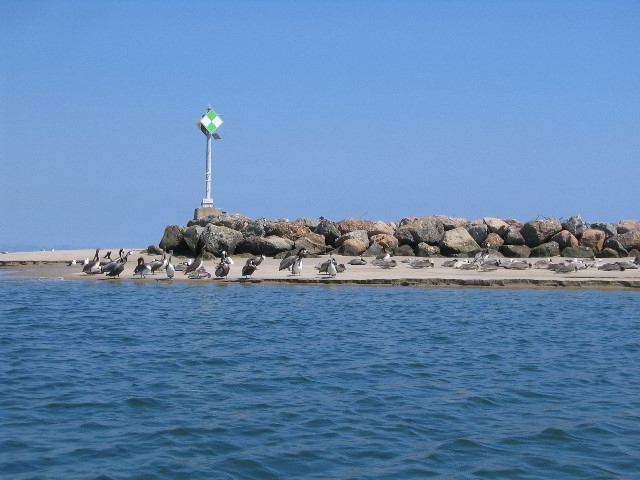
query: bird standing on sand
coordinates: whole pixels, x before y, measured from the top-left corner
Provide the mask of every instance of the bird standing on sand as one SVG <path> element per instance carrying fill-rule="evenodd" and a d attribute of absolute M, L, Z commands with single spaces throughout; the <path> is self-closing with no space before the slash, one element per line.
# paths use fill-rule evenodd
<path fill-rule="evenodd" d="M 99 253 L 99 249 L 96 249 L 96 250 L 93 261 L 89 262 L 86 263 L 83 268 L 83 273 L 93 274 L 98 272 L 100 267 Z"/>
<path fill-rule="evenodd" d="M 163 254 L 162 259 L 158 260 L 155 260 L 149 264 L 149 265 L 151 269 L 151 273 L 154 274 L 157 270 L 161 270 L 165 268 L 167 263 L 166 258 L 166 253 L 163 249 Z"/>
<path fill-rule="evenodd" d="M 262 262 L 265 259 L 265 255 L 260 255 L 258 256 L 254 256 L 249 258 L 246 263 L 248 266 L 250 260 L 251 261 L 252 261 L 257 270 L 257 268 Z"/>
<path fill-rule="evenodd" d="M 229 274 L 230 268 L 230 264 L 226 263 L 225 261 L 225 257 L 223 257 L 220 262 L 217 266 L 215 272 L 214 272 L 216 277 L 220 277 L 221 278 L 225 277 Z M 223 254 L 225 253 L 224 251 Z"/>
<path fill-rule="evenodd" d="M 386 246 L 383 246 L 383 252 L 380 254 L 376 256 L 376 260 L 388 260 L 390 259 L 390 255 L 387 251 Z"/>
<path fill-rule="evenodd" d="M 297 260 L 299 257 L 304 256 L 307 254 L 307 250 L 305 248 L 301 248 L 298 253 L 298 255 L 285 257 L 280 263 L 279 267 L 279 271 L 292 268 L 294 264 Z"/>
<path fill-rule="evenodd" d="M 129 251 L 125 256 L 121 256 L 116 263 L 116 265 L 106 274 L 107 276 L 112 278 L 117 277 L 119 278 L 119 276 L 124 270 L 127 259 L 131 252 Z"/>
<path fill-rule="evenodd" d="M 136 275 L 140 275 L 140 278 L 146 278 L 145 276 L 151 272 L 151 270 L 150 266 L 145 264 L 144 262 L 144 258 L 143 257 L 139 257 L 137 266 L 134 270 L 134 278 Z"/>
<path fill-rule="evenodd" d="M 170 251 L 170 255 L 166 268 L 166 273 L 168 278 L 171 279 L 174 277 L 175 273 L 175 268 L 171 262 L 173 251 Z"/>
<path fill-rule="evenodd" d="M 337 263 L 335 259 L 331 258 L 328 266 L 327 267 L 327 272 L 329 276 L 334 277 L 335 277 L 337 273 L 337 269 L 336 267 Z"/>
<path fill-rule="evenodd" d="M 252 258 L 250 258 L 242 269 L 242 276 L 246 278 L 254 273 L 257 268 Z"/>
<path fill-rule="evenodd" d="M 189 265 L 188 265 L 184 271 L 184 274 L 189 274 L 194 272 L 198 269 L 203 265 L 203 260 L 204 250 L 201 250 L 201 251 L 197 258 Z"/>
<path fill-rule="evenodd" d="M 361 255 L 359 258 L 353 259 L 348 262 L 351 265 L 366 265 L 367 263 L 367 262 Z"/>
<path fill-rule="evenodd" d="M 227 252 L 223 250 L 222 253 L 222 261 L 228 265 L 233 265 L 234 263 L 233 259 L 227 255 Z"/>

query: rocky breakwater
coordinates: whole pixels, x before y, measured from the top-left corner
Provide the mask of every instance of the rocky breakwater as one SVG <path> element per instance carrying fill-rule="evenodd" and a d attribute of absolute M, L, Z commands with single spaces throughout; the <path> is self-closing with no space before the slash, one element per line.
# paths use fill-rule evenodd
<path fill-rule="evenodd" d="M 188 222 L 187 226 L 167 225 L 159 245 L 160 249 L 173 250 L 176 254 L 193 255 L 203 249 L 206 256 L 218 255 L 223 250 L 230 254 L 247 253 L 257 255 L 276 256 L 305 247 L 310 254 L 333 254 L 374 256 L 386 251 L 396 255 L 413 256 L 444 256 L 467 257 L 484 250 L 507 257 L 548 257 L 552 256 L 581 257 L 620 257 L 640 255 L 640 221 L 627 220 L 614 224 L 603 222 L 584 223 L 580 215 L 575 215 L 566 220 L 554 219 L 539 219 L 523 222 L 513 219 L 502 219 L 491 217 L 473 220 L 439 215 L 420 217 L 406 217 L 397 222 L 372 221 L 361 219 L 346 219 L 339 221 L 305 217 L 290 221 L 284 218 L 270 219 L 266 218 L 252 219 L 241 214 L 222 214 Z"/>

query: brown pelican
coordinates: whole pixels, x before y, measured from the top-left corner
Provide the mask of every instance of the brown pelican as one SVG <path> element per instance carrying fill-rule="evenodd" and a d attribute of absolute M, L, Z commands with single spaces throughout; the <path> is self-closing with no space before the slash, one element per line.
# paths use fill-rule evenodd
<path fill-rule="evenodd" d="M 383 253 L 380 254 L 376 256 L 376 260 L 388 260 L 390 259 L 390 255 L 387 251 L 386 246 L 383 246 Z"/>
<path fill-rule="evenodd" d="M 252 258 L 250 258 L 242 269 L 242 276 L 246 278 L 254 273 L 257 268 Z"/>
<path fill-rule="evenodd" d="M 577 271 L 578 269 L 577 265 L 573 264 L 569 264 L 567 265 L 560 265 L 555 269 L 555 273 L 572 273 Z"/>
<path fill-rule="evenodd" d="M 198 257 L 190 264 L 185 268 L 184 273 L 185 274 L 189 274 L 194 272 L 200 268 L 203 264 L 203 260 L 204 250 L 201 250 L 201 251 Z"/>
<path fill-rule="evenodd" d="M 445 267 L 454 267 L 458 261 L 457 259 L 451 259 L 453 260 L 448 260 L 443 263 L 442 266 Z"/>
<path fill-rule="evenodd" d="M 145 276 L 151 272 L 151 270 L 150 266 L 144 263 L 144 259 L 143 257 L 139 257 L 137 266 L 134 270 L 134 278 L 136 275 L 140 275 L 140 278 L 145 278 Z"/>
<path fill-rule="evenodd" d="M 389 260 L 379 261 L 379 262 L 375 264 L 380 267 L 386 269 L 393 268 L 397 266 L 397 263 L 395 259 L 393 259 Z"/>
<path fill-rule="evenodd" d="M 307 250 L 305 248 L 301 248 L 295 256 L 289 256 L 284 258 L 280 263 L 279 267 L 279 271 L 291 268 L 297 260 L 298 258 L 307 254 Z"/>
<path fill-rule="evenodd" d="M 214 272 L 216 277 L 226 277 L 229 273 L 230 269 L 230 265 L 224 261 L 226 257 L 223 256 L 223 257 L 220 262 L 217 266 L 215 272 Z M 222 253 L 225 254 L 225 252 Z"/>
<path fill-rule="evenodd" d="M 83 272 L 89 274 L 98 273 L 100 266 L 99 253 L 99 249 L 96 249 L 96 250 L 93 261 L 86 263 L 83 268 Z"/>
<path fill-rule="evenodd" d="M 228 256 L 226 251 L 222 251 L 221 255 L 222 259 L 223 262 L 228 265 L 233 265 L 234 263 L 234 262 L 232 258 Z"/>
<path fill-rule="evenodd" d="M 434 263 L 429 259 L 423 259 L 419 260 L 412 260 L 409 265 L 412 268 L 418 269 L 423 268 L 432 268 L 434 267 Z"/>
<path fill-rule="evenodd" d="M 119 279 L 119 276 L 124 270 L 127 259 L 131 252 L 129 252 L 124 256 L 120 258 L 119 258 L 114 267 L 108 271 L 106 275 L 113 278 L 118 277 Z"/>
<path fill-rule="evenodd" d="M 344 273 L 342 272 L 346 271 L 346 266 L 343 264 L 338 264 L 336 267 L 336 272 L 339 273 Z"/>
<path fill-rule="evenodd" d="M 175 273 L 175 268 L 171 262 L 172 258 L 173 251 L 169 251 L 170 255 L 166 268 L 166 273 L 168 278 L 171 279 L 174 277 Z"/>
<path fill-rule="evenodd" d="M 335 259 L 331 258 L 328 265 L 327 270 L 328 275 L 332 277 L 335 277 L 337 273 L 337 269 L 336 267 L 337 263 Z"/>
<path fill-rule="evenodd" d="M 302 249 L 298 254 L 292 266 L 291 265 L 291 270 L 293 275 L 301 275 L 301 273 L 303 265 L 303 258 L 306 252 L 306 250 L 305 249 L 303 253 Z"/>
<path fill-rule="evenodd" d="M 247 260 L 246 264 L 248 265 L 249 263 L 249 261 L 253 261 L 254 266 L 257 268 L 262 262 L 265 258 L 265 255 L 260 255 L 258 256 L 254 256 Z"/>
<path fill-rule="evenodd" d="M 348 263 L 351 265 L 366 265 L 367 263 L 367 262 L 361 255 L 361 257 L 354 259 L 350 260 Z"/>
<path fill-rule="evenodd" d="M 166 258 L 166 253 L 163 249 L 163 254 L 162 259 L 158 260 L 155 260 L 149 264 L 151 271 L 152 275 L 153 273 L 154 275 L 157 270 L 161 270 L 165 268 L 167 263 Z"/>

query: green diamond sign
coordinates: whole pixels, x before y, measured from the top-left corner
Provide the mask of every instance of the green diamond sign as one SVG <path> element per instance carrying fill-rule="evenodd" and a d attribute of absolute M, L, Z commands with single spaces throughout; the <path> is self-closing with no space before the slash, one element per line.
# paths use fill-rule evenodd
<path fill-rule="evenodd" d="M 215 111 L 210 110 L 203 116 L 199 122 L 199 126 L 202 132 L 208 135 L 213 134 L 220 126 L 223 122 L 221 118 L 217 115 Z"/>

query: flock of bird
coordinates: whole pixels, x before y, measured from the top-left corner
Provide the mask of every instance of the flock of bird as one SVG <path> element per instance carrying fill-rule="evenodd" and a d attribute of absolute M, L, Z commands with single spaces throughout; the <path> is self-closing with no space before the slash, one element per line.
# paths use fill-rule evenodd
<path fill-rule="evenodd" d="M 492 257 L 487 249 L 470 258 L 446 260 L 441 266 L 460 270 L 493 271 L 500 269 L 518 270 L 539 269 L 547 269 L 559 273 L 571 273 L 590 268 L 607 271 L 622 271 L 640 268 L 640 257 L 636 257 L 634 261 L 605 262 L 594 257 L 587 259 L 566 259 L 556 262 L 550 258 L 542 259 L 532 263 L 526 259 L 518 260 Z M 143 257 L 139 257 L 133 275 L 142 278 L 160 271 L 165 271 L 167 279 L 172 279 L 180 270 L 191 279 L 211 278 L 211 274 L 204 267 L 204 250 L 198 256 L 176 265 L 172 264 L 173 252 L 169 251 L 169 258 L 164 251 L 162 257 L 146 263 Z M 131 251 L 125 252 L 121 248 L 117 258 L 112 260 L 110 251 L 100 259 L 99 254 L 101 250 L 97 249 L 91 262 L 88 257 L 82 262 L 83 272 L 90 275 L 103 274 L 111 278 L 119 278 L 123 272 Z M 290 271 L 292 275 L 301 275 L 305 258 L 309 255 L 305 247 L 295 252 L 291 252 L 280 261 L 279 271 L 285 270 Z M 319 273 L 334 277 L 339 273 L 346 271 L 346 264 L 339 264 L 334 257 L 330 255 L 329 259 L 315 266 Z M 222 251 L 214 272 L 216 278 L 227 278 L 234 263 L 233 259 L 227 255 L 226 251 Z M 382 269 L 398 268 L 399 264 L 385 248 L 382 253 L 372 260 L 371 264 Z M 264 255 L 250 256 L 240 272 L 245 279 L 251 276 L 265 259 Z M 401 260 L 413 269 L 433 268 L 435 264 L 429 257 Z M 367 260 L 361 256 L 347 262 L 352 266 L 367 265 Z M 78 261 L 72 260 L 68 266 L 76 265 Z"/>

